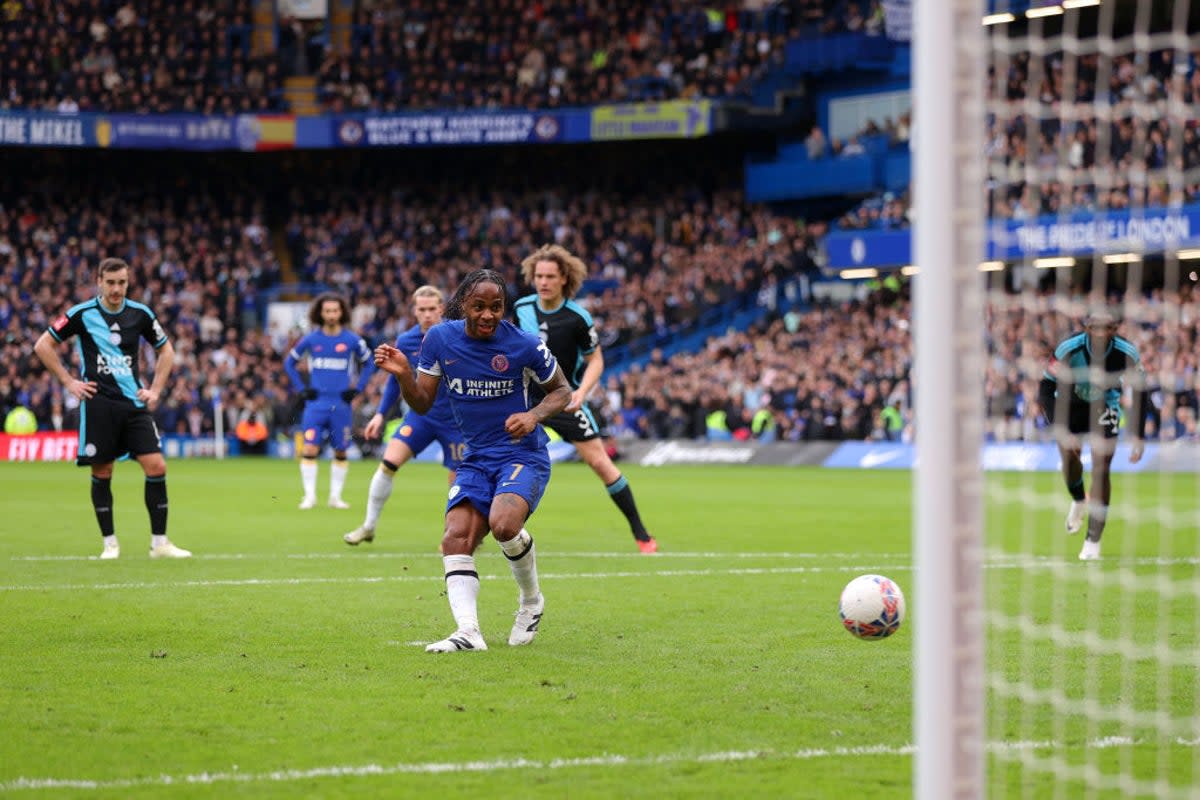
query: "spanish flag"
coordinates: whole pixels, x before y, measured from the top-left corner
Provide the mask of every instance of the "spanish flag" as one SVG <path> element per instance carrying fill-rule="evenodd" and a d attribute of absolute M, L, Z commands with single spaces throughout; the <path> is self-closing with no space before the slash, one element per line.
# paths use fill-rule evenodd
<path fill-rule="evenodd" d="M 255 151 L 268 151 L 294 149 L 296 144 L 296 123 L 294 115 L 256 115 L 255 121 L 258 135 L 255 147 Z"/>

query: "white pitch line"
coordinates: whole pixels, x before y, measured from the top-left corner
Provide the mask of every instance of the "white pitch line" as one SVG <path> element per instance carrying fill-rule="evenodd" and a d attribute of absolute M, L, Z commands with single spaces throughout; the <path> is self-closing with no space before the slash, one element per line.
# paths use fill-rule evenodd
<path fill-rule="evenodd" d="M 0 585 L 0 592 L 113 590 L 166 588 L 261 587 L 319 584 L 368 584 L 396 582 L 443 581 L 442 574 L 418 575 L 221 579 L 159 582 L 143 581 L 88 584 L 34 584 Z M 734 575 L 769 575 L 833 573 L 862 574 L 913 571 L 913 565 L 905 563 L 845 564 L 826 566 L 814 566 L 675 570 L 659 570 L 567 573 L 542 572 L 540 578 L 552 580 L 665 577 L 704 577 Z M 1005 558 L 985 564 L 986 569 L 1040 569 L 1078 565 L 1075 559 L 1027 558 Z M 1156 567 L 1200 564 L 1200 558 L 1191 557 L 1174 559 L 1149 557 L 1127 561 L 1109 558 L 1108 563 Z M 481 580 L 509 580 L 509 575 L 486 574 L 479 576 Z"/>
<path fill-rule="evenodd" d="M 38 778 L 20 777 L 0 783 L 0 793 L 24 790 L 67 789 L 107 791 L 149 786 L 212 785 L 224 783 L 283 783 L 324 778 L 362 777 L 384 777 L 396 775 L 476 773 L 508 771 L 517 769 L 558 770 L 586 767 L 633 767 L 684 764 L 728 763 L 762 759 L 803 761 L 820 759 L 871 756 L 911 757 L 917 750 L 913 744 L 891 745 L 878 744 L 857 747 L 803 748 L 792 751 L 756 750 L 635 757 L 611 754 L 568 759 L 537 760 L 529 759 L 503 759 L 484 761 L 341 765 L 259 772 L 239 772 L 236 766 L 227 771 L 194 773 L 181 775 L 161 775 L 109 780 L 74 778 Z M 1079 745 L 1066 745 L 1052 741 L 1002 741 L 988 743 L 988 750 L 1003 752 L 1037 750 L 1078 749 Z M 1145 742 L 1133 739 L 1108 737 L 1084 742 L 1082 747 L 1088 749 L 1144 746 Z M 1196 740 L 1176 739 L 1173 744 L 1183 747 L 1196 747 Z"/>
<path fill-rule="evenodd" d="M 443 581 L 445 576 L 438 574 L 424 575 L 404 575 L 341 577 L 318 577 L 226 579 L 157 582 L 142 581 L 138 582 L 87 584 L 0 585 L 0 591 L 66 591 L 140 589 L 157 588 L 260 587 L 315 584 L 342 584 L 394 582 Z M 785 567 L 728 569 L 632 571 L 579 573 L 540 573 L 541 580 L 653 577 L 703 577 L 721 575 L 752 575 L 840 572 L 903 571 L 911 570 L 910 566 L 897 564 L 885 566 Z M 486 574 L 480 576 L 480 580 L 512 580 L 509 575 Z"/>
<path fill-rule="evenodd" d="M 276 560 L 280 558 L 305 560 L 338 559 L 382 559 L 441 558 L 440 554 L 433 550 L 419 553 L 392 552 L 386 553 L 345 552 L 280 554 L 276 553 L 234 554 L 230 553 L 198 554 L 192 557 L 196 560 Z M 871 554 L 851 553 L 826 553 L 804 552 L 799 553 L 751 552 L 658 552 L 651 557 L 657 559 L 694 558 L 698 559 L 715 558 L 740 559 L 774 558 L 791 559 L 837 559 L 841 560 L 869 558 L 909 558 L 910 553 L 875 553 Z M 553 551 L 551 558 L 586 558 L 647 559 L 646 555 L 641 553 L 591 552 L 567 552 Z M 31 555 L 10 557 L 12 561 L 29 562 L 96 561 L 99 557 L 87 555 Z"/>

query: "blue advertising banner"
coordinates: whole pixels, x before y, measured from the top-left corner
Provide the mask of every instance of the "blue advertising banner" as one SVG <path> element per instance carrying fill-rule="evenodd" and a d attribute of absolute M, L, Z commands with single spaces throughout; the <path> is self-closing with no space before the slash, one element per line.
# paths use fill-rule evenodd
<path fill-rule="evenodd" d="M 824 242 L 828 266 L 837 269 L 843 268 L 906 265 L 912 263 L 911 244 L 911 230 L 858 230 L 852 231 L 834 230 L 827 235 Z"/>
<path fill-rule="evenodd" d="M 564 141 L 569 116 L 587 114 L 579 111 L 539 112 L 514 111 L 510 112 L 441 112 L 343 116 L 331 118 L 333 145 L 343 147 L 401 147 L 506 144 L 537 142 L 542 143 Z"/>
<path fill-rule="evenodd" d="M 1160 253 L 1167 249 L 1200 243 L 1200 205 L 1194 204 L 1177 208 L 1151 208 L 1134 211 L 1125 210 L 1106 213 L 1083 213 L 1067 216 L 1047 216 L 1025 221 L 995 221 L 989 224 L 986 258 L 1008 260 L 1065 255 L 1084 255 L 1121 252 Z M 832 231 L 825 240 L 828 267 L 835 268 L 889 266 L 912 264 L 911 230 L 870 230 Z"/>
<path fill-rule="evenodd" d="M 989 231 L 989 258 L 1003 259 L 1125 251 L 1152 253 L 1190 243 L 1200 237 L 1200 204 L 1174 208 L 1150 208 L 1134 211 L 1126 210 L 1095 214 L 1085 213 L 1062 217 L 1047 216 L 1023 222 L 993 223 Z"/>
<path fill-rule="evenodd" d="M 208 116 L 197 114 L 173 114 L 157 115 L 80 113 L 76 114 L 0 112 L 0 146 L 41 147 L 77 147 L 127 149 L 201 151 L 224 150 L 260 151 L 295 148 L 297 120 L 291 115 L 262 115 Z"/>
<path fill-rule="evenodd" d="M 0 111 L 0 147 L 78 147 L 124 149 L 192 151 L 261 151 L 298 148 L 319 149 L 338 147 L 420 147 L 517 144 L 704 137 L 712 133 L 711 101 L 672 101 L 663 103 L 614 105 L 551 111 L 447 111 L 302 117 L 285 114 L 242 114 L 238 115 L 90 113 L 63 114 Z"/>
<path fill-rule="evenodd" d="M 290 115 L 259 115 L 245 114 L 226 117 L 184 114 L 150 115 L 96 115 L 95 135 L 98 146 L 125 149 L 207 151 L 226 150 L 261 151 L 295 148 L 296 139 L 295 118 Z"/>
<path fill-rule="evenodd" d="M 909 444 L 889 442 L 857 442 L 843 442 L 822 464 L 827 467 L 874 469 L 912 469 L 919 467 L 915 448 Z M 1059 452 L 1054 444 L 1029 442 L 985 443 L 981 456 L 982 468 L 986 471 L 1016 471 L 1023 472 L 1046 471 L 1058 472 L 1061 466 Z M 1143 457 L 1136 465 L 1129 461 L 1129 445 L 1119 444 L 1112 465 L 1113 472 L 1140 472 L 1150 468 L 1158 469 L 1158 445 L 1147 443 Z M 1091 451 L 1085 448 L 1082 459 L 1086 470 L 1091 468 Z"/>
<path fill-rule="evenodd" d="M 238 149 L 238 123 L 235 117 L 208 117 L 201 115 L 149 115 L 115 114 L 96 117 L 95 125 L 97 143 L 102 147 L 125 149 L 170 150 L 223 150 Z"/>
<path fill-rule="evenodd" d="M 87 115 L 68 115 L 53 113 L 6 112 L 0 112 L 0 146 L 43 147 L 97 147 L 93 121 Z"/>

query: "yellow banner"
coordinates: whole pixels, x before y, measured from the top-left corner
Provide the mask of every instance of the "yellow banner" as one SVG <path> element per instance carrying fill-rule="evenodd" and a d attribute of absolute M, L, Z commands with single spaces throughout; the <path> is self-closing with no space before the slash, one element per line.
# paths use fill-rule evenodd
<path fill-rule="evenodd" d="M 646 103 L 600 106 L 591 111 L 591 140 L 596 141 L 678 138 L 696 138 L 709 135 L 711 131 L 711 102 L 707 100 L 694 101 L 669 101 L 661 103 Z"/>

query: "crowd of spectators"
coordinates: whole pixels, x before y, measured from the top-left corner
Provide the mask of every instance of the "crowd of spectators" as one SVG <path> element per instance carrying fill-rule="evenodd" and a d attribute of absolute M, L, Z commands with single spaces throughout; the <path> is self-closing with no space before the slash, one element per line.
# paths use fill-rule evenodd
<path fill-rule="evenodd" d="M 0 109 L 33 109 L 63 112 L 93 111 L 158 113 L 179 111 L 220 114 L 277 110 L 281 108 L 282 73 L 277 58 L 251 55 L 250 0 L 42 0 L 7 0 L 0 8 Z"/>
<path fill-rule="evenodd" d="M 297 169 L 273 192 L 230 160 L 212 159 L 199 186 L 118 159 L 18 167 L 0 176 L 0 413 L 18 403 L 31 407 L 43 427 L 71 428 L 76 408 L 31 360 L 31 344 L 54 313 L 94 293 L 92 269 L 100 255 L 119 255 L 134 265 L 134 295 L 162 314 L 180 355 L 171 391 L 158 416 L 164 432 L 209 433 L 218 396 L 228 408 L 227 431 L 252 416 L 276 433 L 287 429 L 293 411 L 279 363 L 287 342 L 262 330 L 263 299 L 289 264 L 310 292 L 328 286 L 351 299 L 353 328 L 375 344 L 408 327 L 408 295 L 423 282 L 451 288 L 470 270 L 489 265 L 509 277 L 512 295 L 523 293 L 514 265 L 543 242 L 558 242 L 585 256 L 592 272 L 583 297 L 609 349 L 634 342 L 662 344 L 695 324 L 705 310 L 765 291 L 815 269 L 813 254 L 826 228 L 744 202 L 738 164 L 714 158 L 713 149 L 674 143 L 670 153 L 557 149 L 550 178 L 536 153 L 462 151 L 394 162 L 381 154 Z M 507 0 L 479 0 L 454 9 L 440 2 L 361 5 L 349 56 L 329 59 L 321 72 L 333 105 L 349 108 L 566 105 L 628 98 L 726 95 L 778 60 L 788 36 L 877 28 L 879 5 L 812 0 L 710 8 L 683 3 L 634 3 L 617 11 L 545 0 L 515 12 Z M 754 437 L 793 440 L 911 437 L 909 300 L 887 287 L 853 303 L 771 314 L 752 329 L 715 336 L 700 352 L 661 357 L 609 381 L 600 401 L 620 436 Z M 1200 97 L 1200 69 L 1160 49 L 1142 63 L 1118 53 L 1107 84 L 1098 80 L 1099 56 L 1073 58 L 1068 82 L 1062 54 L 998 60 L 989 73 L 988 164 L 992 215 L 1015 219 L 1073 209 L 1116 209 L 1196 200 L 1200 154 L 1196 126 L 1177 117 Z M 165 0 L 38 3 L 9 0 L 0 7 L 0 107 L 233 112 L 270 107 L 280 75 L 278 64 L 249 57 L 249 0 L 169 4 Z M 1032 400 L 1043 363 L 1073 319 L 1050 293 L 989 306 L 988 434 L 996 439 L 1041 438 Z M 1196 435 L 1198 329 L 1190 288 L 1133 303 L 1126 333 L 1142 350 L 1155 389 L 1151 433 L 1168 438 Z M 844 228 L 901 227 L 909 224 L 910 193 L 869 198 L 837 221 Z M 864 141 L 902 142 L 912 131 L 907 115 L 831 145 L 817 127 L 806 144 L 813 157 L 849 155 Z M 1031 97 L 1047 113 L 1029 114 Z M 1169 184 L 1168 167 L 1186 180 Z M 377 384 L 362 406 L 378 401 Z"/>
<path fill-rule="evenodd" d="M 910 313 L 907 285 L 896 290 L 881 288 L 860 300 L 815 305 L 805 310 L 793 309 L 781 315 L 769 315 L 746 331 L 730 331 L 710 338 L 699 352 L 678 354 L 667 360 L 656 353 L 649 363 L 608 379 L 599 405 L 617 438 L 688 438 L 814 441 L 910 438 L 912 397 L 909 379 L 912 363 Z M 882 410 L 896 406 L 903 420 L 900 429 L 888 430 Z"/>
<path fill-rule="evenodd" d="M 220 398 L 226 409 L 225 430 L 232 431 L 252 413 L 275 433 L 285 432 L 293 419 L 281 358 L 299 330 L 285 330 L 280 338 L 264 328 L 264 304 L 284 275 L 277 248 L 308 283 L 296 300 L 324 289 L 338 290 L 351 299 L 353 328 L 374 344 L 391 339 L 410 325 L 410 291 L 427 282 L 451 290 L 469 270 L 488 265 L 508 276 L 513 296 L 530 290 L 518 283 L 517 264 L 530 249 L 546 241 L 559 241 L 588 258 L 593 278 L 580 302 L 592 308 L 606 347 L 687 329 L 702 312 L 740 297 L 764 295 L 796 275 L 814 270 L 810 252 L 821 229 L 743 202 L 736 190 L 692 187 L 651 195 L 624 194 L 615 184 L 585 192 L 566 177 L 537 191 L 514 179 L 511 190 L 481 188 L 504 185 L 495 170 L 470 179 L 427 164 L 444 182 L 426 185 L 385 171 L 379 181 L 406 188 L 383 193 L 339 161 L 343 181 L 317 190 L 313 174 L 292 182 L 293 216 L 264 187 L 264 175 L 215 156 L 189 160 L 186 173 L 198 178 L 186 186 L 178 182 L 180 158 L 149 165 L 139 155 L 112 153 L 93 164 L 83 155 L 69 152 L 15 168 L 0 177 L 0 323 L 4 338 L 0 376 L 0 417 L 17 403 L 32 409 L 42 427 L 74 428 L 78 409 L 32 358 L 32 343 L 57 313 L 95 295 L 94 266 L 103 255 L 125 258 L 133 267 L 131 297 L 150 305 L 162 318 L 178 353 L 171 388 L 157 413 L 161 431 L 197 435 L 214 430 L 213 403 Z M 363 403 L 368 410 L 378 399 L 378 383 Z M 464 174 L 483 168 L 469 163 L 458 166 Z M 127 180 L 132 168 L 145 177 Z"/>
<path fill-rule="evenodd" d="M 305 258 L 294 265 L 352 298 L 353 326 L 374 345 L 409 327 L 408 294 L 424 281 L 450 288 L 467 270 L 486 264 L 503 271 L 519 294 L 515 265 L 534 242 L 559 241 L 587 256 L 595 288 L 581 299 L 592 311 L 607 346 L 655 335 L 664 325 L 689 330 L 698 312 L 803 273 L 820 229 L 745 203 L 730 188 L 683 189 L 658 195 L 657 203 L 611 186 L 575 192 L 570 177 L 536 193 L 517 184 L 509 191 L 484 192 L 495 176 L 482 175 L 477 187 L 455 176 L 440 190 L 413 182 L 410 195 L 335 189 L 298 201 L 289 223 L 269 227 L 268 201 L 255 174 L 240 175 L 213 162 L 204 180 L 183 187 L 167 177 L 171 169 L 148 170 L 135 184 L 119 180 L 129 165 L 117 159 L 83 172 L 64 154 L 64 162 L 20 166 L 0 177 L 0 371 L 0 417 L 18 403 L 32 409 L 42 428 L 72 429 L 77 422 L 75 402 L 36 365 L 31 345 L 56 313 L 95 294 L 93 267 L 101 255 L 120 255 L 134 267 L 132 295 L 160 313 L 178 352 L 177 366 L 157 419 L 162 431 L 202 436 L 215 429 L 214 400 L 224 402 L 226 432 L 252 417 L 275 435 L 287 435 L 295 408 L 280 364 L 298 329 L 277 341 L 263 328 L 262 301 L 284 274 L 276 254 L 291 233 L 291 249 Z M 617 437 L 755 438 L 794 441 L 912 438 L 911 311 L 906 284 L 890 280 L 857 301 L 766 312 L 755 326 L 719 333 L 695 352 L 657 353 L 647 364 L 610 377 L 595 398 Z M 1032 402 L 1052 347 L 1078 324 L 1081 308 L 1064 304 L 1062 293 L 1028 291 L 1018 295 L 997 291 L 988 297 L 987 430 L 993 440 L 1044 439 Z M 1142 352 L 1152 389 L 1150 436 L 1164 439 L 1195 438 L 1200 380 L 1200 317 L 1190 284 L 1175 293 L 1156 292 L 1127 302 L 1124 333 Z M 376 408 L 381 381 L 376 381 L 357 411 L 360 422 Z"/>
<path fill-rule="evenodd" d="M 161 316 L 172 337 L 177 357 L 174 374 L 159 416 L 161 431 L 197 433 L 213 430 L 212 402 L 216 394 L 274 398 L 286 382 L 282 379 L 278 355 L 268 348 L 259 317 L 259 292 L 279 282 L 280 272 L 257 193 L 234 171 L 211 163 L 211 171 L 198 170 L 185 187 L 164 171 L 138 168 L 136 181 L 127 178 L 132 161 L 114 158 L 82 170 L 73 158 L 60 163 L 48 156 L 46 161 L 11 165 L 0 177 L 0 377 L 0 412 L 20 404 L 32 409 L 42 426 L 73 429 L 78 423 L 78 403 L 43 371 L 32 353 L 32 344 L 53 318 L 76 303 L 96 296 L 95 267 L 103 256 L 125 258 L 133 269 L 130 297 L 146 303 Z"/>
<path fill-rule="evenodd" d="M 1200 99 L 1200 50 L 1180 59 L 1174 49 L 1159 49 L 1140 60 L 1131 53 L 1114 54 L 1106 82 L 1099 79 L 1100 54 L 1087 54 L 1071 58 L 1072 80 L 1064 80 L 1067 63 L 1062 52 L 1036 57 L 1025 51 L 989 65 L 985 152 L 987 160 L 986 207 L 989 218 L 1025 220 L 1044 215 L 1176 206 L 1200 201 L 1200 124 L 1191 110 Z M 837 220 L 837 227 L 850 229 L 906 227 L 909 222 L 912 190 L 898 194 L 888 193 L 869 198 Z M 830 152 L 818 128 L 811 136 L 812 151 Z"/>
<path fill-rule="evenodd" d="M 644 0 L 619 4 L 583 4 L 551 0 L 521 5 L 505 0 L 479 0 L 455 5 L 444 2 L 363 3 L 358 13 L 348 54 L 331 52 L 320 70 L 320 83 L 329 108 L 388 111 L 409 108 L 548 108 L 613 102 L 748 96 L 755 80 L 782 63 L 784 44 L 797 23 L 792 6 L 823 9 L 832 3 L 769 3 L 755 11 L 742 4 L 661 3 Z"/>
<path fill-rule="evenodd" d="M 648 148 L 638 157 L 624 150 L 606 155 L 589 150 L 562 151 L 556 155 L 553 183 L 544 180 L 537 160 L 520 159 L 496 166 L 488 155 L 460 155 L 426 164 L 420 173 L 409 163 L 400 175 L 374 161 L 361 173 L 331 177 L 294 190 L 287 236 L 293 259 L 304 280 L 334 287 L 349 297 L 355 329 L 370 337 L 381 336 L 406 313 L 409 293 L 424 282 L 453 287 L 464 274 L 483 265 L 508 276 L 513 295 L 523 291 L 513 266 L 538 245 L 554 241 L 588 258 L 591 279 L 581 300 L 597 320 L 606 347 L 651 336 L 662 337 L 687 327 L 705 310 L 816 268 L 811 256 L 825 227 L 772 213 L 764 206 L 747 204 L 736 187 L 736 174 L 717 152 L 676 148 L 676 165 L 663 167 L 659 148 Z"/>
<path fill-rule="evenodd" d="M 826 304 L 767 318 L 750 329 L 713 336 L 699 352 L 654 358 L 646 365 L 608 379 L 597 403 L 617 439 L 693 438 L 804 441 L 851 440 L 912 440 L 918 423 L 913 412 L 911 306 L 906 285 L 897 291 L 883 286 L 855 301 Z M 988 441 L 1048 441 L 1052 438 L 1037 404 L 1038 385 L 1058 343 L 1079 330 L 1088 302 L 1079 294 L 1032 290 L 1022 293 L 990 292 L 986 306 L 985 433 Z M 1121 306 L 1125 320 L 1119 332 L 1139 347 L 1150 397 L 1146 438 L 1159 441 L 1200 441 L 1200 304 L 1191 283 L 1173 291 L 1154 290 L 1108 301 Z M 1126 408 L 1132 402 L 1132 375 L 1126 384 Z"/>
<path fill-rule="evenodd" d="M 1200 178 L 1190 172 L 1200 165 L 1200 150 L 1194 114 L 1189 111 L 1200 98 L 1200 53 L 1178 60 L 1174 49 L 1152 50 L 1144 60 L 1118 51 L 1100 78 L 1100 53 L 1073 57 L 1069 66 L 1061 52 L 1038 57 L 1022 52 L 989 70 L 990 114 L 987 127 L 987 151 L 990 174 L 989 212 L 993 217 L 1019 219 L 1071 210 L 1113 210 L 1194 202 L 1200 194 Z M 1036 116 L 1027 113 L 1030 100 L 1045 111 Z M 1168 178 L 1168 170 L 1185 177 L 1174 185 Z M 1065 77 L 1067 65 L 1074 73 L 1069 80 Z M 1029 180 L 1030 170 L 1036 171 L 1037 180 Z"/>
<path fill-rule="evenodd" d="M 881 0 L 748 0 L 726 3 L 638 1 L 617 4 L 583 4 L 554 0 L 523 4 L 508 0 L 357 2 L 347 40 L 335 34 L 326 20 L 307 22 L 288 16 L 255 20 L 252 0 L 6 0 L 0 8 L 0 108 L 73 111 L 190 112 L 222 114 L 287 110 L 283 79 L 291 74 L 315 75 L 326 110 L 383 112 L 435 108 L 547 108 L 683 98 L 749 98 L 757 81 L 783 64 L 788 41 L 843 32 L 883 33 L 884 17 Z"/>

